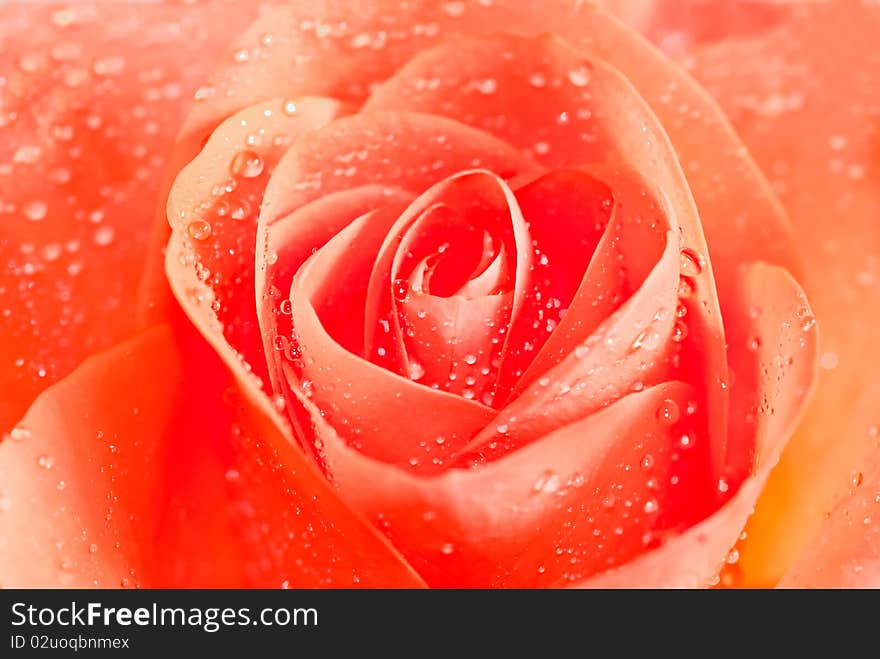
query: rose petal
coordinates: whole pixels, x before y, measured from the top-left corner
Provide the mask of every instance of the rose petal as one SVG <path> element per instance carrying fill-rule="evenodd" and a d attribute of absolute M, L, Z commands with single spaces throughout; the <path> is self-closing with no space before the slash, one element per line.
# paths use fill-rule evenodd
<path fill-rule="evenodd" d="M 0 559 L 0 580 L 6 586 L 280 586 L 284 581 L 296 586 L 379 584 L 418 585 L 418 580 L 373 531 L 341 503 L 321 475 L 268 421 L 236 394 L 228 374 L 197 336 L 175 340 L 169 328 L 157 328 L 92 359 L 40 396 L 14 433 L 0 444 Z M 211 561 L 205 561 L 204 548 L 210 547 Z"/>
<path fill-rule="evenodd" d="M 701 587 L 714 583 L 714 577 L 737 540 L 761 492 L 785 445 L 800 419 L 814 381 L 817 351 L 817 334 L 814 324 L 804 329 L 802 320 L 806 299 L 791 275 L 781 268 L 761 263 L 755 263 L 740 267 L 740 282 L 728 320 L 734 342 L 744 346 L 748 336 L 763 336 L 761 344 L 752 349 L 750 364 L 738 362 L 739 371 L 748 383 L 757 385 L 757 390 L 745 385 L 742 392 L 746 399 L 760 402 L 752 409 L 755 450 L 753 471 L 731 499 L 715 513 L 654 550 L 617 569 L 583 582 L 580 586 L 594 588 L 619 587 Z M 732 416 L 732 429 L 743 421 Z M 756 306 L 763 311 L 759 314 L 752 313 Z M 750 353 L 747 349 L 741 351 L 744 357 Z"/>
<path fill-rule="evenodd" d="M 875 329 L 880 321 L 880 302 L 874 292 L 880 276 L 880 247 L 876 220 L 880 203 L 880 164 L 878 147 L 880 87 L 872 83 L 880 74 L 874 46 L 880 25 L 880 9 L 868 2 L 817 3 L 787 6 L 785 20 L 746 39 L 706 44 L 687 53 L 693 73 L 720 102 L 769 176 L 791 216 L 806 267 L 801 279 L 822 330 L 820 384 L 806 419 L 773 475 L 750 523 L 740 562 L 747 584 L 772 586 L 808 546 L 829 512 L 850 495 L 854 473 L 869 473 L 878 459 L 877 444 L 879 382 L 871 366 L 880 360 Z M 756 6 L 737 6 L 743 23 L 754 21 Z M 675 25 L 680 34 L 690 35 L 690 25 L 683 14 Z M 666 11 L 665 23 L 673 24 L 674 14 Z"/>
<path fill-rule="evenodd" d="M 281 371 L 281 361 L 271 356 L 280 351 L 282 357 L 293 357 L 296 350 L 295 345 L 291 343 L 292 327 L 289 305 L 289 288 L 295 274 L 316 249 L 320 248 L 355 219 L 368 212 L 386 205 L 402 206 L 414 196 L 394 187 L 368 184 L 350 189 L 342 190 L 319 198 L 271 224 L 258 227 L 258 246 L 256 257 L 256 285 L 257 313 L 273 391 L 282 391 L 284 377 Z M 348 323 L 347 341 L 337 336 L 345 345 L 356 352 L 362 352 L 363 323 Z M 348 309 L 362 317 L 362 309 Z"/>
<path fill-rule="evenodd" d="M 777 585 L 784 588 L 880 588 L 880 478 L 876 467 L 873 473 L 866 476 L 861 472 L 855 472 L 851 481 L 852 494 L 838 505 L 824 522 L 806 550 Z"/>
<path fill-rule="evenodd" d="M 672 428 L 655 414 L 662 400 L 673 398 L 685 405 L 689 387 L 680 383 L 668 383 L 630 396 L 597 414 L 563 427 L 523 449 L 479 470 L 452 469 L 430 479 L 416 476 L 348 448 L 305 397 L 299 399 L 310 410 L 316 436 L 323 442 L 324 456 L 343 497 L 379 525 L 431 586 L 445 587 L 520 587 L 557 586 L 588 575 L 637 553 L 652 541 L 650 532 L 656 522 L 672 456 Z"/>
<path fill-rule="evenodd" d="M 196 158 L 179 173 L 172 187 L 168 202 L 168 218 L 174 233 L 166 261 L 166 269 L 174 291 L 184 309 L 234 370 L 241 371 L 243 367 L 260 377 L 266 375 L 266 360 L 257 322 L 253 285 L 242 283 L 254 281 L 256 220 L 269 175 L 296 136 L 328 123 L 342 111 L 342 105 L 330 99 L 306 98 L 295 102 L 275 99 L 244 109 L 219 125 Z"/>
<path fill-rule="evenodd" d="M 414 457 L 416 466 L 424 449 L 419 447 L 416 437 L 443 437 L 458 445 L 469 438 L 493 416 L 492 410 L 479 403 L 424 386 L 375 364 L 345 349 L 328 334 L 315 308 L 329 303 L 323 299 L 345 291 L 344 301 L 363 301 L 366 297 L 367 274 L 399 213 L 395 208 L 372 211 L 352 223 L 333 238 L 296 273 L 291 291 L 292 315 L 297 340 L 302 356 L 301 378 L 289 364 L 282 364 L 292 389 L 307 385 L 307 394 L 344 436 L 366 454 L 408 466 Z"/>
<path fill-rule="evenodd" d="M 39 392 L 66 375 L 85 357 L 126 337 L 138 326 L 137 287 L 144 265 L 151 215 L 156 200 L 158 174 L 190 96 L 240 23 L 255 15 L 254 7 L 215 4 L 181 7 L 153 3 L 124 6 L 112 3 L 60 5 L 4 3 L 0 9 L 2 104 L 0 111 L 0 263 L 0 347 L 0 428 L 7 430 L 18 420 Z"/>
<path fill-rule="evenodd" d="M 559 39 L 548 35 L 530 38 L 495 35 L 481 38 L 451 40 L 417 54 L 388 80 L 377 87 L 363 106 L 363 112 L 386 111 L 426 112 L 452 118 L 490 133 L 524 150 L 531 150 L 543 165 L 556 168 L 613 160 L 617 154 L 615 141 L 601 120 L 608 108 L 619 104 L 619 92 L 613 80 L 606 77 L 603 64 L 579 54 Z"/>
<path fill-rule="evenodd" d="M 366 296 L 365 355 L 376 363 L 410 376 L 416 367 L 423 384 L 450 390 L 449 374 L 474 377 L 471 398 L 478 391 L 491 397 L 498 374 L 497 364 L 506 358 L 509 325 L 517 318 L 524 303 L 532 259 L 532 242 L 513 192 L 501 178 L 486 170 L 466 171 L 444 180 L 424 192 L 395 223 L 375 259 Z M 433 304 L 430 296 L 407 290 L 400 300 L 399 281 L 414 261 L 435 256 L 440 259 L 435 283 L 451 292 L 461 288 L 473 265 L 480 266 L 485 236 L 497 241 L 502 254 L 510 254 L 512 272 L 504 276 L 510 287 L 503 296 L 490 296 L 468 300 L 460 296 L 438 298 Z M 449 344 L 444 348 L 432 347 L 438 333 L 449 333 Z M 417 313 L 406 314 L 416 302 L 421 302 L 425 323 L 420 323 Z M 450 327 L 434 330 L 431 323 L 442 325 L 447 318 L 454 321 Z M 382 335 L 383 320 L 392 328 L 391 338 Z M 468 259 L 468 244 L 478 249 L 474 259 Z M 450 441 L 449 451 L 459 447 L 460 443 Z M 417 332 L 418 325 L 424 325 L 426 331 Z M 486 396 L 480 395 L 478 399 L 486 403 Z M 474 244 L 474 233 L 481 236 Z M 459 436 L 458 441 L 467 441 L 467 437 Z M 453 304 L 442 302 L 457 299 Z"/>

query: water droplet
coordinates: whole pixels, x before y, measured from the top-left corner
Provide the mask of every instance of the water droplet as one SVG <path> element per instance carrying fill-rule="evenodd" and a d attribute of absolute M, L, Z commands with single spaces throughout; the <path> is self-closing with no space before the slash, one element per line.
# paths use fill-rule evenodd
<path fill-rule="evenodd" d="M 451 555 L 455 550 L 454 544 L 449 542 L 442 544 L 440 548 L 440 552 L 445 555 Z"/>
<path fill-rule="evenodd" d="M 24 209 L 24 213 L 27 219 L 34 222 L 43 220 L 46 216 L 48 212 L 48 207 L 46 203 L 39 200 L 35 200 L 26 205 Z"/>
<path fill-rule="evenodd" d="M 413 381 L 417 381 L 424 377 L 425 373 L 425 369 L 417 362 L 411 361 L 409 364 L 409 376 Z"/>
<path fill-rule="evenodd" d="M 264 166 L 264 161 L 259 155 L 251 151 L 241 151 L 235 155 L 231 163 L 231 171 L 233 175 L 245 178 L 254 178 L 258 176 L 262 173 Z"/>
<path fill-rule="evenodd" d="M 540 474 L 533 484 L 532 489 L 533 493 L 538 493 L 542 492 L 547 493 L 553 493 L 559 489 L 561 482 L 560 477 L 555 472 L 548 470 Z"/>
<path fill-rule="evenodd" d="M 568 78 L 572 85 L 579 87 L 584 87 L 590 82 L 591 76 L 591 70 L 585 65 L 569 70 Z"/>
<path fill-rule="evenodd" d="M 31 437 L 32 432 L 28 429 L 21 427 L 15 427 L 10 431 L 9 435 L 11 440 L 18 441 L 22 441 Z"/>
<path fill-rule="evenodd" d="M 295 102 L 291 100 L 288 100 L 283 103 L 283 111 L 285 115 L 292 116 L 297 113 L 297 106 Z"/>
<path fill-rule="evenodd" d="M 728 492 L 729 488 L 729 484 L 727 480 L 723 478 L 718 479 L 717 487 L 718 491 L 723 494 Z"/>
<path fill-rule="evenodd" d="M 450 1 L 442 3 L 443 11 L 449 16 L 455 18 L 462 16 L 464 14 L 466 7 L 465 2 L 458 0 Z"/>
<path fill-rule="evenodd" d="M 477 358 L 475 355 L 471 354 L 467 354 L 464 358 L 465 363 L 469 365 L 473 365 L 477 362 Z"/>
<path fill-rule="evenodd" d="M 832 150 L 837 151 L 842 151 L 845 147 L 847 142 L 845 137 L 838 135 L 834 135 L 829 138 L 829 146 Z"/>
<path fill-rule="evenodd" d="M 480 93 L 486 95 L 494 94 L 497 90 L 497 81 L 493 78 L 485 78 L 487 79 L 478 80 L 473 83 L 473 87 Z"/>
<path fill-rule="evenodd" d="M 702 272 L 703 264 L 703 259 L 697 252 L 689 248 L 681 249 L 680 258 L 680 274 L 683 276 L 694 277 L 698 275 Z"/>
<path fill-rule="evenodd" d="M 92 69 L 95 74 L 102 76 L 114 76 L 119 75 L 124 71 L 125 65 L 125 60 L 120 56 L 109 56 L 98 59 L 93 62 Z"/>
<path fill-rule="evenodd" d="M 664 399 L 656 411 L 656 415 L 657 419 L 666 424 L 671 425 L 677 422 L 680 417 L 680 409 L 676 401 L 671 399 Z"/>
<path fill-rule="evenodd" d="M 101 226 L 94 232 L 93 239 L 96 245 L 103 246 L 107 246 L 111 244 L 115 236 L 115 229 L 111 226 Z"/>
<path fill-rule="evenodd" d="M 686 449 L 690 448 L 694 445 L 695 441 L 694 437 L 689 433 L 685 433 L 680 436 L 678 440 L 678 444 L 682 449 Z"/>
<path fill-rule="evenodd" d="M 686 299 L 692 295 L 694 291 L 694 287 L 691 281 L 685 277 L 681 277 L 679 281 L 678 291 L 678 297 L 682 299 Z"/>
<path fill-rule="evenodd" d="M 650 514 L 656 513 L 659 509 L 659 505 L 656 499 L 651 498 L 647 500 L 644 504 L 643 508 L 645 513 Z"/>
<path fill-rule="evenodd" d="M 280 312 L 285 315 L 292 315 L 292 303 L 289 298 L 282 301 L 279 306 Z"/>
<path fill-rule="evenodd" d="M 249 217 L 252 211 L 250 204 L 246 200 L 240 199 L 234 202 L 230 213 L 230 217 L 235 220 L 243 220 Z"/>
<path fill-rule="evenodd" d="M 541 155 L 545 155 L 549 153 L 551 149 L 550 144 L 545 141 L 540 141 L 535 144 L 533 148 L 536 154 Z M 546 259 L 546 255 L 541 257 Z"/>
<path fill-rule="evenodd" d="M 194 240 L 205 240 L 212 234 L 212 228 L 210 224 L 204 220 L 199 219 L 191 222 L 187 225 L 187 232 Z"/>
<path fill-rule="evenodd" d="M 393 293 L 396 300 L 401 301 L 406 300 L 409 295 L 409 282 L 404 278 L 398 278 L 393 283 Z"/>
<path fill-rule="evenodd" d="M 51 469 L 54 465 L 54 458 L 50 455 L 42 455 L 38 457 L 37 462 L 40 467 L 44 469 Z"/>
<path fill-rule="evenodd" d="M 537 88 L 542 88 L 546 85 L 547 81 L 546 77 L 543 73 L 539 72 L 534 72 L 529 77 L 529 81 L 531 85 Z"/>
<path fill-rule="evenodd" d="M 246 49 L 239 49 L 233 53 L 233 60 L 238 63 L 242 63 L 247 62 L 250 58 L 250 52 Z"/>
<path fill-rule="evenodd" d="M 641 331 L 634 340 L 630 347 L 634 350 L 642 348 L 649 351 L 654 350 L 660 345 L 661 339 L 660 334 L 649 327 Z"/>
<path fill-rule="evenodd" d="M 679 319 L 675 324 L 673 329 L 672 338 L 675 342 L 680 342 L 684 341 L 688 334 L 688 329 L 686 324 Z"/>
<path fill-rule="evenodd" d="M 863 473 L 859 471 L 854 472 L 851 478 L 851 483 L 855 488 L 861 485 L 863 481 Z"/>

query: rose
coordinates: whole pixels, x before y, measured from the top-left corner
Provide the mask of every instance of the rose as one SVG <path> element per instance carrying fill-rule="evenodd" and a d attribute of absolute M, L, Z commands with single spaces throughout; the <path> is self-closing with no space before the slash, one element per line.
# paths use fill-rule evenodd
<path fill-rule="evenodd" d="M 258 24 L 240 42 L 262 45 L 233 51 L 236 64 L 198 94 L 208 98 L 188 120 L 176 157 L 185 162 L 213 135 L 177 179 L 168 204 L 174 232 L 168 251 L 168 276 L 184 308 L 235 373 L 253 409 L 234 428 L 259 426 L 294 500 L 307 505 L 306 516 L 332 511 L 343 545 L 362 540 L 361 574 L 386 564 L 384 583 L 405 576 L 382 544 L 351 516 L 284 435 L 285 420 L 258 389 L 242 363 L 271 379 L 278 405 L 330 475 L 342 502 L 367 513 L 430 584 L 557 585 L 624 565 L 586 584 L 695 584 L 708 580 L 734 541 L 798 409 L 810 379 L 813 322 L 791 278 L 780 267 L 749 264 L 751 258 L 791 265 L 777 209 L 757 173 L 720 116 L 688 81 L 601 14 L 588 7 L 577 19 L 592 41 L 589 54 L 581 54 L 555 37 L 481 36 L 427 49 L 375 90 L 360 114 L 336 101 L 296 95 L 333 90 L 349 103 L 360 100 L 369 82 L 387 76 L 420 45 L 398 44 L 358 60 L 367 78 L 355 85 L 341 53 L 339 70 L 311 81 L 307 45 L 274 14 L 265 20 L 292 42 Z M 579 143 L 569 138 L 570 115 L 546 129 L 520 105 L 511 123 L 486 122 L 513 146 L 454 121 L 493 118 L 493 99 L 511 98 L 517 86 L 547 102 L 544 114 L 560 119 L 554 103 L 582 99 L 598 132 Z M 310 191 L 332 174 L 351 183 L 376 154 L 342 150 L 339 141 L 373 138 L 371 132 L 407 134 L 382 175 L 400 185 L 348 188 L 313 199 Z M 685 182 L 659 123 L 608 59 L 650 100 L 659 79 L 694 106 L 691 123 L 663 122 L 690 176 Z M 467 348 L 442 349 L 444 324 L 417 322 L 466 301 L 476 321 L 515 319 L 496 353 L 471 321 L 456 328 Z M 363 340 L 346 325 L 359 296 L 370 319 L 416 328 L 398 344 L 378 345 L 372 321 Z M 396 19 L 433 43 L 436 29 L 450 36 L 480 15 L 459 16 L 458 4 L 438 10 L 436 23 L 404 15 Z M 713 217 L 730 210 L 728 194 L 737 197 L 740 225 L 768 232 L 765 244 L 749 245 Z M 287 47 L 305 63 L 295 91 L 274 85 Z M 429 412 L 401 430 L 369 410 L 380 404 Z M 580 245 L 596 252 L 591 261 L 559 239 L 554 223 L 568 219 Z M 384 105 L 452 114 L 452 118 L 378 114 Z M 549 68 L 554 72 L 512 70 L 507 51 Z M 427 161 L 432 147 L 452 161 L 418 171 L 405 157 Z M 374 348 L 384 371 L 355 356 L 361 341 Z M 530 31 L 540 17 L 513 16 L 510 31 Z M 338 160 L 323 179 L 308 177 L 308 167 L 325 168 L 336 146 Z M 439 271 L 441 284 L 462 298 L 426 295 Z M 367 43 L 367 31 L 331 43 L 357 49 Z M 412 455 L 410 436 L 431 435 L 422 457 Z M 583 271 L 602 295 L 591 299 L 578 289 Z M 553 204 L 590 216 L 592 225 L 553 211 Z M 236 106 L 275 95 L 277 100 L 257 103 L 214 126 Z M 343 392 L 330 389 L 326 370 L 342 371 Z M 717 281 L 729 349 L 725 349 L 713 283 Z M 448 364 L 475 367 L 449 384 Z M 473 76 L 480 75 L 446 91 L 442 77 Z M 311 23 L 319 38 L 333 33 L 332 21 Z M 705 246 L 690 194 L 694 194 L 710 244 Z M 328 545 L 341 539 L 326 527 L 318 536 Z M 536 305 L 536 289 L 561 301 Z M 569 297 L 568 314 L 546 317 Z M 631 48 L 643 69 L 626 70 Z M 420 67 L 441 69 L 444 76 L 419 76 Z M 259 305 L 248 293 L 255 268 Z M 245 470 L 232 469 L 228 480 L 239 483 Z M 734 363 L 735 382 L 725 377 L 726 362 Z M 600 443 L 578 441 L 587 429 Z M 483 423 L 492 404 L 501 416 Z M 407 262 L 406 249 L 427 258 Z M 607 265 L 621 259 L 625 276 Z M 410 384 L 392 368 L 425 383 Z M 280 291 L 293 286 L 289 307 Z M 733 422 L 724 422 L 729 394 Z M 259 226 L 251 220 L 262 197 Z M 662 485 L 653 472 L 679 482 Z M 260 249 L 250 253 L 256 227 Z M 637 439 L 657 442 L 648 452 Z M 290 145 L 290 130 L 304 133 Z M 320 493 L 319 503 L 301 491 Z"/>
<path fill-rule="evenodd" d="M 167 207 L 172 232 L 165 269 L 186 312 L 251 390 L 269 381 L 305 451 L 313 454 L 345 502 L 373 521 L 431 586 L 549 586 L 577 583 L 626 563 L 623 574 L 645 569 L 637 558 L 654 547 L 696 559 L 673 548 L 706 533 L 694 524 L 717 511 L 706 523 L 726 526 L 713 531 L 700 578 L 709 579 L 738 535 L 780 442 L 786 439 L 812 378 L 815 321 L 787 271 L 751 260 L 790 264 L 781 218 L 766 187 L 733 136 L 715 119 L 704 122 L 705 138 L 677 146 L 682 159 L 705 162 L 746 207 L 747 232 L 764 233 L 757 246 L 731 240 L 730 199 L 698 176 L 686 183 L 663 128 L 638 93 L 639 82 L 616 71 L 635 41 L 602 13 L 585 7 L 578 30 L 591 38 L 588 51 L 564 40 L 571 35 L 510 36 L 534 25 L 532 16 L 518 16 L 497 36 L 455 36 L 455 15 L 446 41 L 371 48 L 383 36 L 359 29 L 339 49 L 368 50 L 336 74 L 290 85 L 288 62 L 307 47 L 301 42 L 300 13 L 279 12 L 240 39 L 245 69 L 231 63 L 219 78 L 266 81 L 235 95 L 239 111 L 226 117 L 205 141 L 205 125 L 214 126 L 221 83 L 192 118 L 182 141 L 205 144 L 174 182 Z M 692 583 L 666 565 L 664 575 L 607 576 L 595 583 Z M 697 196 L 710 236 L 725 243 L 710 259 L 690 192 Z M 331 90 L 359 108 L 313 95 Z M 268 44 L 255 45 L 269 24 L 279 25 Z M 698 113 L 714 111 L 684 87 Z"/>

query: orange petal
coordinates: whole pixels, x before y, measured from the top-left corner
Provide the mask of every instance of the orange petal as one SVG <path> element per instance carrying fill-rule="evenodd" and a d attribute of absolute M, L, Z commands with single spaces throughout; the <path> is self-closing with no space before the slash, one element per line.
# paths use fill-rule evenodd
<path fill-rule="evenodd" d="M 264 381 L 266 373 L 266 360 L 257 320 L 254 290 L 255 246 L 258 214 L 267 180 L 289 145 L 299 135 L 328 123 L 344 109 L 337 101 L 319 98 L 306 98 L 293 101 L 274 99 L 249 107 L 219 125 L 196 158 L 179 173 L 171 189 L 167 211 L 173 234 L 166 258 L 166 270 L 172 289 L 186 312 L 233 370 L 253 384 L 251 373 Z"/>
<path fill-rule="evenodd" d="M 453 469 L 427 479 L 373 459 L 348 447 L 305 397 L 299 399 L 310 411 L 316 434 L 323 444 L 323 456 L 343 497 L 378 524 L 432 587 L 521 587 L 558 586 L 589 575 L 637 554 L 654 541 L 653 531 L 668 483 L 674 428 L 656 414 L 663 400 L 676 399 L 684 407 L 690 388 L 680 383 L 668 383 L 630 396 L 591 416 L 560 428 L 535 443 L 478 470 Z"/>
<path fill-rule="evenodd" d="M 306 386 L 306 394 L 330 421 L 343 432 L 346 439 L 366 454 L 407 466 L 420 464 L 419 455 L 426 449 L 418 447 L 417 437 L 443 437 L 460 446 L 492 417 L 492 410 L 477 402 L 424 386 L 375 364 L 341 346 L 327 332 L 316 310 L 319 305 L 329 305 L 323 299 L 343 290 L 347 295 L 341 299 L 364 303 L 369 271 L 382 244 L 399 215 L 398 211 L 381 209 L 364 215 L 335 236 L 297 272 L 291 291 L 292 315 L 297 340 L 302 356 L 301 378 L 289 364 L 282 364 L 292 388 Z M 360 287 L 360 294 L 351 294 Z"/>
<path fill-rule="evenodd" d="M 239 397 L 223 367 L 197 336 L 185 335 L 177 341 L 168 328 L 157 328 L 89 360 L 68 377 L 42 394 L 11 436 L 0 444 L 0 527 L 0 582 L 10 586 L 219 586 L 418 585 L 418 580 L 368 525 L 343 506 L 321 475 L 266 419 Z M 211 561 L 205 561 L 205 547 L 210 548 Z"/>
<path fill-rule="evenodd" d="M 874 471 L 866 476 L 859 472 L 855 472 L 851 482 L 852 494 L 841 502 L 824 522 L 806 550 L 779 582 L 779 587 L 792 588 L 880 588 L 880 474 L 875 466 Z"/>
<path fill-rule="evenodd" d="M 832 3 L 800 3 L 787 8 L 785 19 L 752 31 L 741 39 L 712 43 L 712 39 L 686 53 L 694 74 L 719 101 L 768 175 L 793 220 L 797 244 L 806 265 L 801 279 L 822 330 L 821 370 L 817 394 L 801 427 L 771 479 L 750 525 L 741 563 L 748 584 L 771 586 L 809 545 L 829 513 L 850 494 L 855 473 L 869 473 L 880 458 L 877 446 L 880 392 L 875 366 L 880 360 L 875 329 L 880 321 L 880 300 L 875 292 L 880 276 L 880 242 L 876 220 L 880 203 L 880 154 L 878 150 L 880 86 L 870 83 L 880 77 L 880 63 L 872 54 L 880 27 L 880 6 L 845 0 Z M 757 7 L 737 5 L 746 24 Z M 676 27 L 683 35 L 690 32 L 689 24 L 680 22 Z M 842 544 L 852 536 L 841 535 Z"/>
<path fill-rule="evenodd" d="M 321 197 L 272 223 L 258 227 L 255 279 L 256 283 L 257 314 L 273 391 L 283 391 L 283 377 L 280 360 L 272 356 L 280 352 L 279 357 L 292 358 L 296 349 L 291 340 L 293 330 L 290 314 L 289 290 L 294 275 L 315 250 L 323 246 L 335 235 L 363 214 L 386 205 L 401 206 L 412 199 L 412 195 L 391 186 L 368 184 Z M 336 337 L 355 352 L 362 352 L 363 323 L 349 323 L 348 341 Z M 349 312 L 362 316 L 362 309 L 349 308 Z"/>
<path fill-rule="evenodd" d="M 801 416 L 813 385 L 816 365 L 817 340 L 815 324 L 804 326 L 805 297 L 789 273 L 776 266 L 757 263 L 741 266 L 740 281 L 727 322 L 735 343 L 745 345 L 747 337 L 762 336 L 760 344 L 740 351 L 743 357 L 751 355 L 749 363 L 738 362 L 737 367 L 747 383 L 742 396 L 755 403 L 747 411 L 753 417 L 749 425 L 754 431 L 754 469 L 731 499 L 715 513 L 653 551 L 649 552 L 620 568 L 581 583 L 582 587 L 700 587 L 715 583 L 718 572 L 738 538 L 774 466 Z M 732 416 L 732 428 L 736 428 L 743 420 Z M 721 483 L 721 490 L 725 491 L 729 485 Z M 727 559 L 735 562 L 735 553 Z"/>
<path fill-rule="evenodd" d="M 131 6 L 112 3 L 60 5 L 5 3 L 0 8 L 2 107 L 0 111 L 0 257 L 0 310 L 0 428 L 7 430 L 18 420 L 39 392 L 66 375 L 88 355 L 126 337 L 136 326 L 136 290 L 143 268 L 158 179 L 172 139 L 192 93 L 204 77 L 213 57 L 227 42 L 239 23 L 255 14 L 253 7 L 212 4 L 185 6 L 150 3 Z"/>

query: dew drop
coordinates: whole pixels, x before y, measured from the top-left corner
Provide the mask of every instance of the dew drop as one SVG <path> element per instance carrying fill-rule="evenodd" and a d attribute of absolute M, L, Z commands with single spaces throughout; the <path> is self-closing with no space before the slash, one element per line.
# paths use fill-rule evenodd
<path fill-rule="evenodd" d="M 254 178 L 258 176 L 262 173 L 264 166 L 264 161 L 259 155 L 251 151 L 241 151 L 235 155 L 231 163 L 231 171 L 233 175 L 245 178 Z"/>
<path fill-rule="evenodd" d="M 442 5 L 443 11 L 449 16 L 455 18 L 461 17 L 465 12 L 466 7 L 465 2 L 458 0 L 454 0 L 452 1 L 444 2 Z"/>
<path fill-rule="evenodd" d="M 279 308 L 280 312 L 284 315 L 292 315 L 292 301 L 288 298 L 281 301 Z"/>
<path fill-rule="evenodd" d="M 187 232 L 194 240 L 205 240 L 212 234 L 212 228 L 210 224 L 204 220 L 199 219 L 191 222 L 187 225 Z"/>
<path fill-rule="evenodd" d="M 529 81 L 532 86 L 536 88 L 542 88 L 547 84 L 547 79 L 544 74 L 539 72 L 534 72 L 529 77 Z"/>
<path fill-rule="evenodd" d="M 243 220 L 249 217 L 252 211 L 250 204 L 246 200 L 240 199 L 233 203 L 230 213 L 230 217 L 235 220 Z"/>
<path fill-rule="evenodd" d="M 680 342 L 684 341 L 688 334 L 688 329 L 686 324 L 679 319 L 675 324 L 673 330 L 672 337 L 673 341 L 680 343 Z"/>
<path fill-rule="evenodd" d="M 690 448 L 694 445 L 695 441 L 693 436 L 689 433 L 685 433 L 680 436 L 678 440 L 678 444 L 682 449 L 686 449 Z"/>
<path fill-rule="evenodd" d="M 22 441 L 31 437 L 32 432 L 28 429 L 21 427 L 15 427 L 10 431 L 9 436 L 11 440 L 18 441 Z"/>
<path fill-rule="evenodd" d="M 650 514 L 656 513 L 658 511 L 659 507 L 658 503 L 656 499 L 651 498 L 647 500 L 644 504 L 643 509 L 645 513 Z"/>
<path fill-rule="evenodd" d="M 702 272 L 703 264 L 702 257 L 696 252 L 689 248 L 684 248 L 680 254 L 680 274 L 683 276 L 694 277 L 698 275 Z"/>
<path fill-rule="evenodd" d="M 581 66 L 569 71 L 568 78 L 572 85 L 579 87 L 583 87 L 590 83 L 591 75 L 590 69 L 586 66 Z"/>
<path fill-rule="evenodd" d="M 409 365 L 409 376 L 413 381 L 417 381 L 424 377 L 425 373 L 425 369 L 417 362 L 411 361 Z"/>
<path fill-rule="evenodd" d="M 125 59 L 119 56 L 109 56 L 98 59 L 93 62 L 92 69 L 96 75 L 105 76 L 115 76 L 119 75 L 124 71 L 125 65 Z"/>
<path fill-rule="evenodd" d="M 406 300 L 409 295 L 409 282 L 403 278 L 398 278 L 393 283 L 393 291 L 395 299 L 402 301 Z"/>
<path fill-rule="evenodd" d="M 101 246 L 108 246 L 113 242 L 115 235 L 115 229 L 110 226 L 101 226 L 94 232 L 93 239 L 96 245 Z"/>
<path fill-rule="evenodd" d="M 464 358 L 465 363 L 469 365 L 473 365 L 477 362 L 477 358 L 475 355 L 471 354 L 467 354 Z"/>
<path fill-rule="evenodd" d="M 487 78 L 481 80 L 475 81 L 473 87 L 480 93 L 484 95 L 493 95 L 497 90 L 497 81 L 493 78 Z"/>
<path fill-rule="evenodd" d="M 692 295 L 694 291 L 694 287 L 690 280 L 685 277 L 681 277 L 679 281 L 678 291 L 678 297 L 682 299 L 687 299 Z"/>
<path fill-rule="evenodd" d="M 455 548 L 453 543 L 448 542 L 443 544 L 442 544 L 440 548 L 440 552 L 444 555 L 449 555 L 454 554 Z"/>
<path fill-rule="evenodd" d="M 657 419 L 670 426 L 676 422 L 681 416 L 681 411 L 676 402 L 670 398 L 667 398 L 662 401 L 657 409 Z"/>
<path fill-rule="evenodd" d="M 291 100 L 288 100 L 283 103 L 283 111 L 285 115 L 292 116 L 297 113 L 297 106 L 295 102 Z"/>
<path fill-rule="evenodd" d="M 561 482 L 560 477 L 555 472 L 548 470 L 540 474 L 533 484 L 532 489 L 533 493 L 553 493 L 559 489 Z"/>
<path fill-rule="evenodd" d="M 24 211 L 25 216 L 28 220 L 36 222 L 44 219 L 48 212 L 48 206 L 44 201 L 35 200 L 25 206 Z"/>
<path fill-rule="evenodd" d="M 38 466 L 44 469 L 51 469 L 54 465 L 54 458 L 50 455 L 40 455 L 37 460 Z"/>

